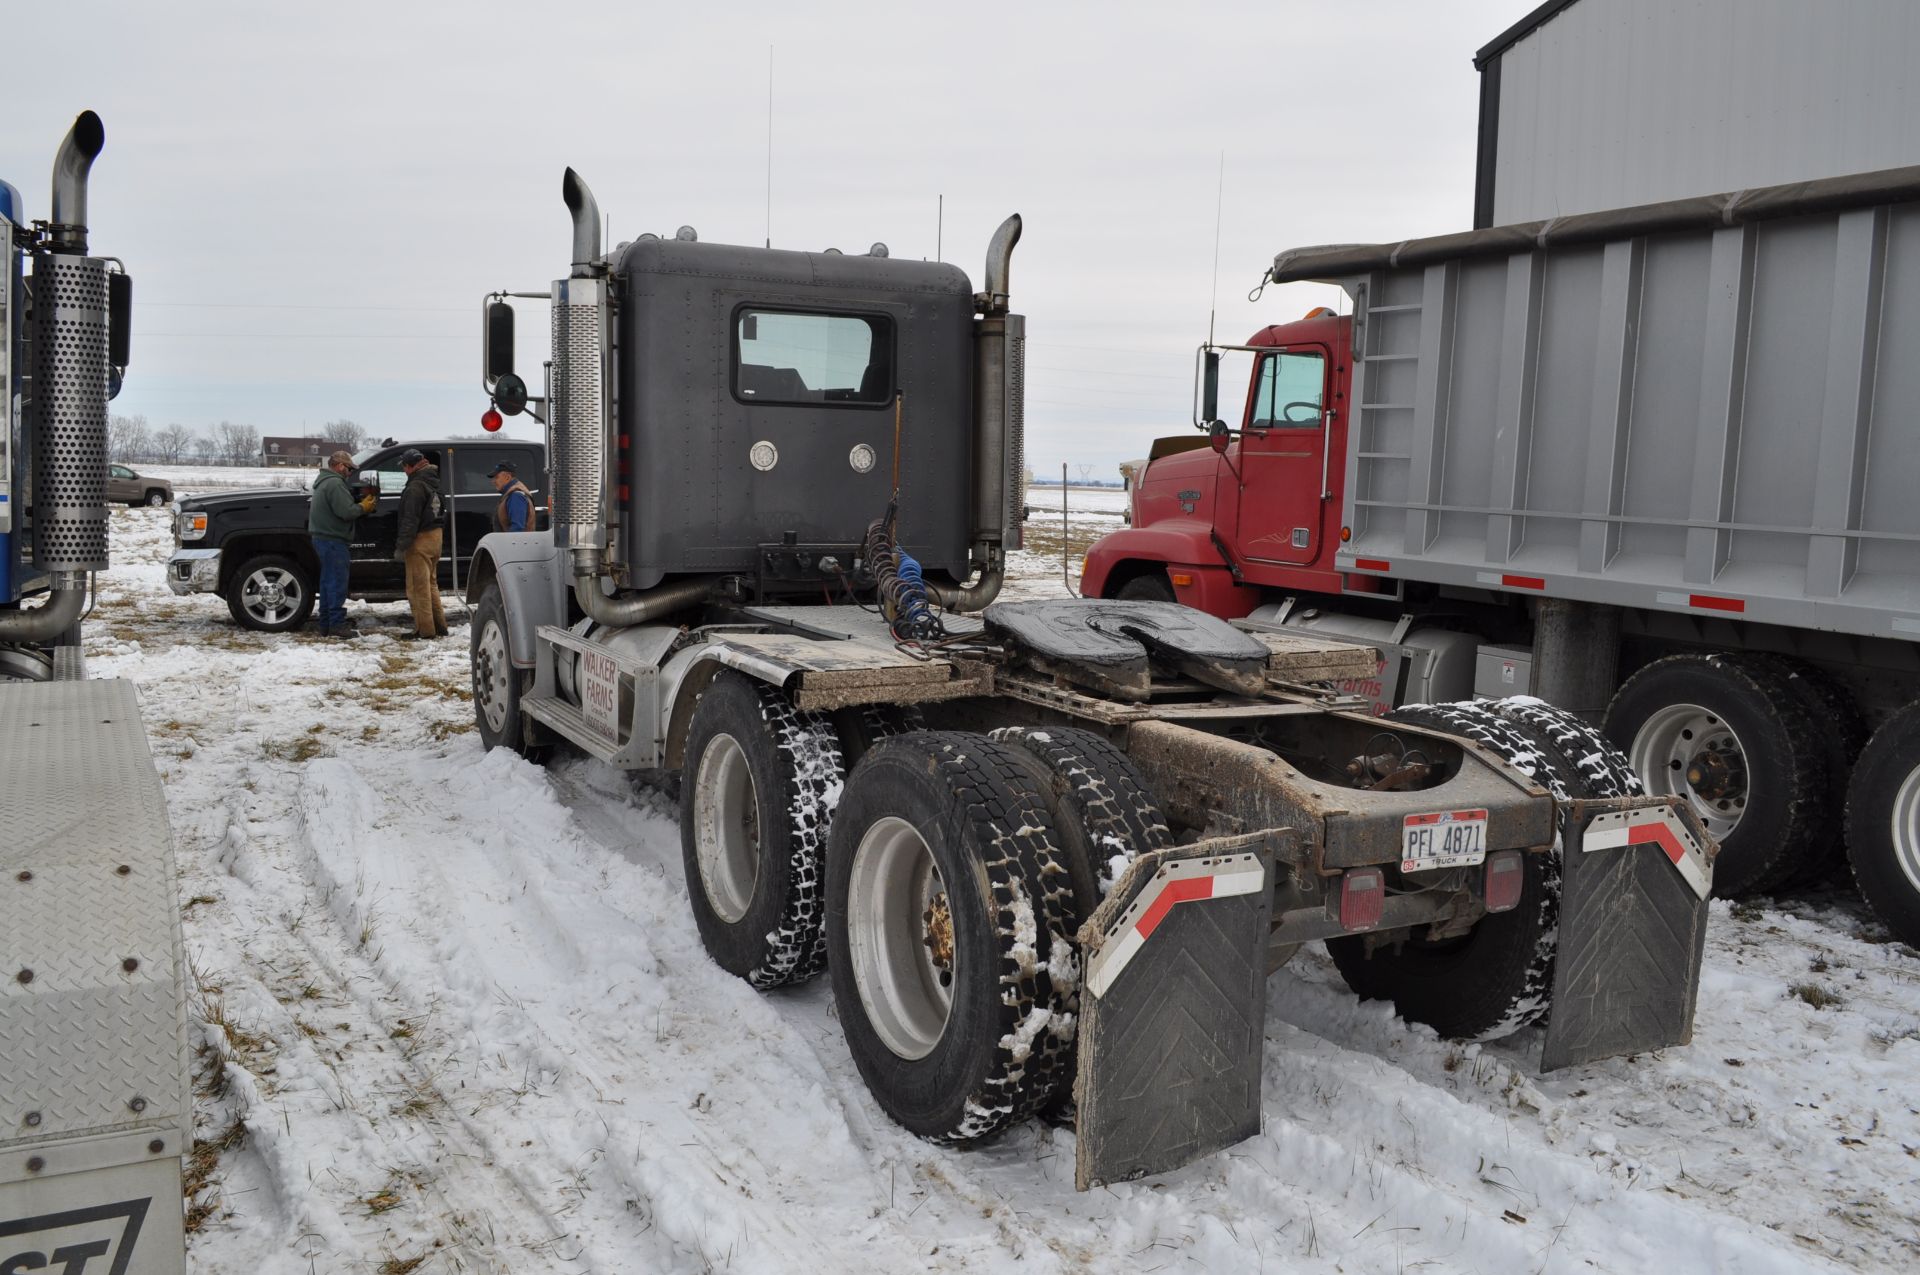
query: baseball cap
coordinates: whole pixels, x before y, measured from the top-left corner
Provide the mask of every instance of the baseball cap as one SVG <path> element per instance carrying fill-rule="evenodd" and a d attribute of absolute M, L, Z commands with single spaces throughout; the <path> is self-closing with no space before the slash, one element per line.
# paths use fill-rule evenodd
<path fill-rule="evenodd" d="M 426 459 L 425 454 L 416 448 L 409 448 L 400 456 L 400 463 L 404 466 L 409 466 L 420 463 Z"/>
<path fill-rule="evenodd" d="M 487 477 L 493 477 L 502 473 L 517 474 L 516 466 L 510 461 L 500 461 L 488 473 Z"/>

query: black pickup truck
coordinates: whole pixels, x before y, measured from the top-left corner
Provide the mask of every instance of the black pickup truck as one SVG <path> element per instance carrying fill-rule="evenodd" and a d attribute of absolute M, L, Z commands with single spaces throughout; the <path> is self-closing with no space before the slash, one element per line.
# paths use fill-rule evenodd
<path fill-rule="evenodd" d="M 224 597 L 235 620 L 245 628 L 274 633 L 298 628 L 314 608 L 317 564 L 307 532 L 309 493 L 290 489 L 258 489 L 208 494 L 179 500 L 173 504 L 175 549 L 168 562 L 167 581 L 175 594 L 217 593 Z M 357 521 L 351 545 L 349 597 L 377 602 L 405 597 L 404 568 L 393 560 L 400 494 L 406 481 L 399 459 L 409 448 L 418 448 L 440 467 L 445 530 L 439 576 L 442 589 L 462 589 L 474 549 L 481 537 L 496 529 L 497 494 L 488 473 L 502 460 L 516 464 L 518 478 L 533 492 L 538 530 L 547 527 L 545 449 L 542 443 L 503 438 L 396 442 L 356 454 L 354 490 L 370 488 L 379 493 L 375 512 Z"/>

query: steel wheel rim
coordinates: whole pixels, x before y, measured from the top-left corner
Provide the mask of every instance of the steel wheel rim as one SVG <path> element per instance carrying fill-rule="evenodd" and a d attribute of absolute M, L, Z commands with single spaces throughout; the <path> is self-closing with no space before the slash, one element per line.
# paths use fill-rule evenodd
<path fill-rule="evenodd" d="M 957 949 L 945 887 L 923 836 L 906 820 L 889 815 L 868 827 L 855 851 L 851 867 L 847 912 L 850 963 L 866 1016 L 884 1045 L 901 1059 L 916 1060 L 930 1054 L 943 1036 L 951 1010 L 952 984 L 957 968 Z"/>
<path fill-rule="evenodd" d="M 490 618 L 481 629 L 474 666 L 474 695 L 489 730 L 496 736 L 504 735 L 507 720 L 507 700 L 511 688 L 508 679 L 512 674 L 503 631 L 498 621 Z"/>
<path fill-rule="evenodd" d="M 1896 860 L 1905 876 L 1916 891 L 1920 891 L 1920 767 L 1916 767 L 1907 776 L 1896 793 L 1890 821 L 1891 838 Z"/>
<path fill-rule="evenodd" d="M 252 572 L 244 583 L 242 593 L 243 605 L 249 615 L 263 624 L 272 625 L 284 622 L 298 612 L 303 593 L 299 580 L 292 572 L 280 567 L 265 567 Z"/>
<path fill-rule="evenodd" d="M 1674 703 L 1655 712 L 1638 728 L 1630 752 L 1630 763 L 1651 794 L 1684 796 L 1716 839 L 1724 839 L 1738 827 L 1751 794 L 1745 749 L 1736 733 L 1721 715 L 1698 704 Z"/>
<path fill-rule="evenodd" d="M 716 733 L 703 750 L 695 776 L 694 831 L 701 886 L 710 906 L 724 923 L 740 922 L 749 907 L 760 867 L 760 841 L 756 790 L 746 754 L 734 736 Z"/>

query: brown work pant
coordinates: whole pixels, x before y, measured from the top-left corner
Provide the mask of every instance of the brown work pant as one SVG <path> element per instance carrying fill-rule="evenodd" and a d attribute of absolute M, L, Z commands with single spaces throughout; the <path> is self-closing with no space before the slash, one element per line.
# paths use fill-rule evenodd
<path fill-rule="evenodd" d="M 420 637 L 433 637 L 448 630 L 437 583 L 437 566 L 443 538 L 442 530 L 436 527 L 417 533 L 405 552 L 406 590 L 416 632 Z"/>

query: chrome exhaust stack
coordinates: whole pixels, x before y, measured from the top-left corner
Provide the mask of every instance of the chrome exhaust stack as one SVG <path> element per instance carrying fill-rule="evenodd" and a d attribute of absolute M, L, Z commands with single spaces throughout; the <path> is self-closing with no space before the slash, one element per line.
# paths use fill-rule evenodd
<path fill-rule="evenodd" d="M 76 120 L 57 152 L 52 174 L 51 219 L 44 248 L 34 253 L 31 286 L 33 301 L 31 406 L 33 427 L 32 488 L 35 566 L 50 574 L 51 598 L 39 607 L 0 616 L 0 640 L 39 643 L 54 642 L 81 618 L 89 574 L 108 567 L 105 485 L 109 381 L 109 262 L 87 256 L 87 185 L 92 164 L 105 145 L 104 127 L 97 114 L 86 110 Z"/>
<path fill-rule="evenodd" d="M 1022 220 L 1017 213 L 1004 220 L 989 242 L 982 290 L 975 298 L 975 420 L 973 466 L 973 558 L 979 574 L 968 584 L 948 585 L 928 581 L 928 590 L 942 606 L 959 611 L 980 611 L 998 596 L 1004 577 L 1006 551 L 1021 548 L 1024 510 L 1024 316 L 1009 312 L 1010 256 L 1021 235 Z"/>

